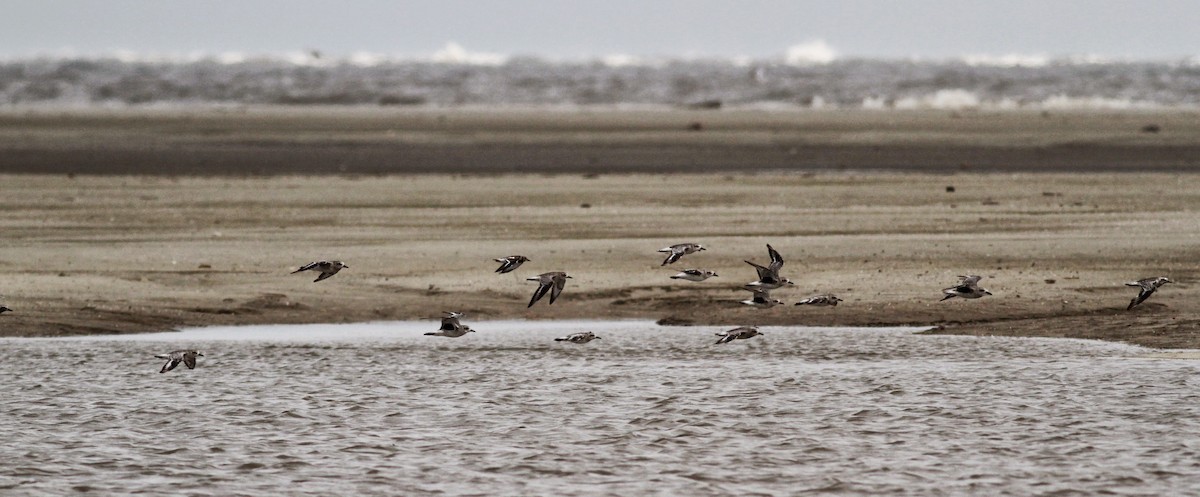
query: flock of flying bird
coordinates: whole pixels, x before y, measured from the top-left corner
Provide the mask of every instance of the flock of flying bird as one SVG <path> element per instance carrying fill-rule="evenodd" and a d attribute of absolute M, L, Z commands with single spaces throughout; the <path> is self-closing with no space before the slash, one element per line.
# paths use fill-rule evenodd
<path fill-rule="evenodd" d="M 754 294 L 740 303 L 760 308 L 768 308 L 785 303 L 770 296 L 771 291 L 796 283 L 779 274 L 784 262 L 779 252 L 767 244 L 770 262 L 765 266 L 749 261 L 744 261 L 755 268 L 758 278 L 740 287 Z M 553 304 L 562 293 L 569 275 L 561 270 L 525 278 L 539 283 L 527 306 L 531 307 L 546 295 L 550 295 L 548 305 Z M 976 299 L 993 294 L 979 285 L 982 276 L 964 275 L 957 285 L 942 290 L 942 301 L 953 298 Z M 435 332 L 429 332 L 424 335 L 457 338 L 476 331 L 460 322 L 461 312 L 447 312 L 441 319 L 441 327 Z M 154 357 L 167 360 L 159 373 L 169 372 L 182 363 L 189 369 L 195 369 L 197 357 L 204 357 L 197 350 L 177 350 Z M 1139 288 L 1139 294 L 1131 300 L 1127 308 L 1129 310 L 1142 303 L 1164 284 L 1173 282 L 1168 278 L 1161 276 L 1125 283 L 1126 285 Z M 341 261 L 322 261 L 310 262 L 291 273 L 314 271 L 320 273 L 313 282 L 320 282 L 349 267 Z M 660 266 L 665 266 L 679 261 L 683 256 L 706 250 L 700 243 L 680 243 L 658 250 L 667 255 Z M 757 328 L 744 326 L 716 333 L 720 338 L 715 344 L 727 343 L 739 339 L 748 339 L 762 334 Z M 494 259 L 501 264 L 494 272 L 503 274 L 514 271 L 531 260 L 521 254 Z M 718 276 L 714 271 L 700 269 L 686 269 L 669 278 L 699 282 Z M 793 305 L 836 306 L 843 300 L 832 294 L 822 294 L 806 298 Z M 554 340 L 581 344 L 602 338 L 589 331 L 565 335 Z M 13 311 L 8 307 L 0 306 L 0 314 Z"/>

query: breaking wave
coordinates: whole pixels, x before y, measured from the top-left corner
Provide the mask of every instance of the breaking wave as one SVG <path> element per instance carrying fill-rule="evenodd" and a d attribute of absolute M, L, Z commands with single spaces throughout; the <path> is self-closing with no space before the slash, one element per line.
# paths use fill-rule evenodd
<path fill-rule="evenodd" d="M 220 54 L 188 53 L 155 54 L 124 52 L 96 55 L 57 54 L 52 56 L 0 59 L 0 106 L 239 105 L 586 106 L 609 105 L 793 108 L 849 108 L 1016 109 L 1200 107 L 1200 58 L 1166 61 L 1111 60 L 1098 57 L 1052 57 L 1041 55 L 977 55 L 941 60 L 868 59 L 841 56 L 823 40 L 801 43 L 770 59 L 649 57 L 616 54 L 587 60 L 562 60 L 471 51 L 453 42 L 427 56 L 415 57 L 362 52 L 333 57 L 314 51 L 261 55 L 232 52 Z"/>

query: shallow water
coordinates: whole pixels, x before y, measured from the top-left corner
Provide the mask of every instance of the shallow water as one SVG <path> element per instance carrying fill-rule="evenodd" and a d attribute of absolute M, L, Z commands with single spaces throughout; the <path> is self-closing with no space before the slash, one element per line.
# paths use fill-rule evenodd
<path fill-rule="evenodd" d="M 2 340 L 0 490 L 2 495 L 59 494 L 88 490 L 93 494 L 264 495 L 759 495 L 891 493 L 917 495 L 1049 495 L 1085 494 L 1176 495 L 1200 492 L 1200 386 L 1196 362 L 1143 359 L 1144 349 L 1109 343 L 1066 340 L 918 336 L 905 329 L 828 329 L 764 327 L 765 336 L 716 346 L 713 327 L 665 328 L 642 322 L 468 322 L 480 332 L 456 339 L 422 336 L 438 326 L 434 322 L 220 328 L 135 336 Z M 160 374 L 153 354 L 186 347 L 204 351 L 197 368 Z M 590 329 L 604 338 L 585 345 L 553 342 L 553 336 Z"/>

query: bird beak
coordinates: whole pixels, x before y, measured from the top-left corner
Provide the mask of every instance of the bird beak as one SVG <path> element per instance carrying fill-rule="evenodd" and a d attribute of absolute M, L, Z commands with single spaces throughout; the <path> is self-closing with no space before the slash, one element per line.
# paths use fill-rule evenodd
<path fill-rule="evenodd" d="M 205 355 L 201 353 L 196 354 L 201 357 L 202 357 Z"/>
<path fill-rule="evenodd" d="M 994 295 L 989 291 L 984 290 L 984 293 L 988 295 Z"/>
<path fill-rule="evenodd" d="M 573 277 L 568 275 L 568 276 L 565 277 L 567 278 L 573 279 Z"/>

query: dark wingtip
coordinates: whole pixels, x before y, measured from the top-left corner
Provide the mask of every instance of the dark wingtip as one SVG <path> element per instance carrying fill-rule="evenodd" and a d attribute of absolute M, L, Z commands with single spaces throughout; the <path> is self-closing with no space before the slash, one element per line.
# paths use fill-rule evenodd
<path fill-rule="evenodd" d="M 954 297 L 954 295 L 946 295 L 946 296 L 938 302 L 943 301 L 944 301 Z"/>

